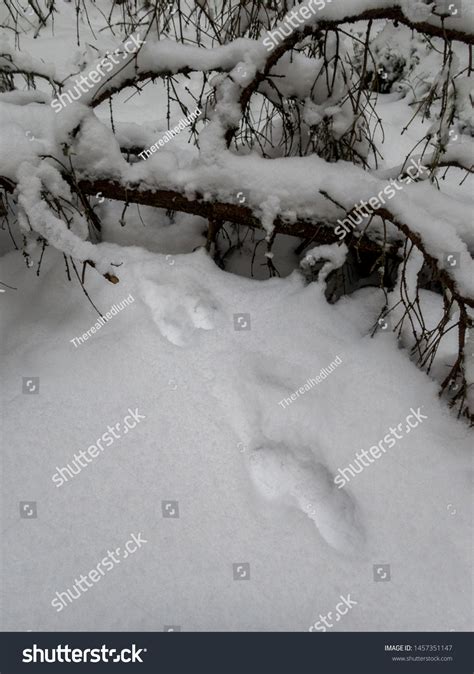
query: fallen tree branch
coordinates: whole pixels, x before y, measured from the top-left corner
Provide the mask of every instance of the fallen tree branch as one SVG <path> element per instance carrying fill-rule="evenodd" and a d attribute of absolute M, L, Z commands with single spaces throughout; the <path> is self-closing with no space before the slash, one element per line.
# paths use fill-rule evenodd
<path fill-rule="evenodd" d="M 94 196 L 100 191 L 105 198 L 197 215 L 211 221 L 229 222 L 257 229 L 263 229 L 262 223 L 250 207 L 226 202 L 204 201 L 202 195 L 196 194 L 195 199 L 190 199 L 180 192 L 169 190 L 144 191 L 138 188 L 128 187 L 113 181 L 99 180 L 94 182 L 88 181 L 79 181 L 79 187 L 83 193 Z M 324 244 L 338 243 L 339 237 L 334 234 L 334 230 L 328 223 L 306 219 L 300 219 L 294 222 L 287 221 L 278 216 L 274 222 L 274 230 L 276 234 L 284 234 L 300 238 L 311 239 L 317 243 Z M 359 249 L 364 252 L 380 253 L 380 246 L 365 236 L 357 239 Z"/>
<path fill-rule="evenodd" d="M 379 215 L 380 217 L 389 221 L 411 241 L 422 254 L 427 264 L 438 277 L 441 282 L 450 290 L 454 300 L 461 304 L 474 308 L 474 298 L 464 296 L 458 292 L 455 280 L 449 275 L 447 271 L 441 268 L 436 258 L 429 253 L 423 243 L 421 236 L 411 230 L 407 224 L 399 222 L 388 209 L 382 208 L 374 209 L 374 215 Z"/>
<path fill-rule="evenodd" d="M 404 25 L 412 29 L 434 37 L 438 37 L 442 39 L 459 41 L 469 45 L 474 45 L 474 35 L 458 29 L 446 28 L 440 20 L 441 25 L 434 24 L 427 21 L 415 22 L 408 19 L 404 14 L 400 6 L 396 6 L 389 8 L 372 8 L 356 14 L 346 15 L 343 19 L 331 20 L 324 19 L 318 22 L 317 28 L 324 30 L 333 28 L 338 25 L 344 23 L 354 23 L 359 21 L 380 20 L 390 20 Z"/>
<path fill-rule="evenodd" d="M 359 12 L 350 13 L 350 8 L 344 17 L 336 19 L 320 19 L 315 26 L 306 26 L 301 30 L 294 30 L 290 36 L 282 41 L 280 45 L 272 51 L 262 71 L 257 72 L 255 79 L 242 91 L 241 104 L 243 109 L 253 93 L 264 79 L 283 53 L 289 50 L 306 37 L 328 30 L 336 30 L 339 25 L 362 21 L 387 20 L 402 24 L 418 32 L 445 40 L 462 42 L 467 45 L 474 45 L 474 34 L 445 26 L 443 21 L 439 21 L 440 26 L 428 21 L 416 22 L 407 19 L 399 5 L 391 7 L 374 8 Z M 239 61 L 243 61 L 243 54 L 237 49 L 234 58 L 229 58 L 224 64 L 211 63 L 206 67 L 196 65 L 195 49 L 187 45 L 181 45 L 183 50 L 190 50 L 189 62 L 177 68 L 172 68 L 168 65 L 159 65 L 153 70 L 140 71 L 139 62 L 133 77 L 125 79 L 115 85 L 113 84 L 114 76 L 109 77 L 109 85 L 96 97 L 91 101 L 90 106 L 95 107 L 115 94 L 126 88 L 148 79 L 152 80 L 163 77 L 169 77 L 180 74 L 187 75 L 193 72 L 229 72 L 236 66 Z M 208 48 L 201 48 L 203 53 L 217 54 L 233 43 L 228 45 Z M 270 30 L 278 29 L 279 23 Z M 156 59 L 158 65 L 161 59 Z"/>

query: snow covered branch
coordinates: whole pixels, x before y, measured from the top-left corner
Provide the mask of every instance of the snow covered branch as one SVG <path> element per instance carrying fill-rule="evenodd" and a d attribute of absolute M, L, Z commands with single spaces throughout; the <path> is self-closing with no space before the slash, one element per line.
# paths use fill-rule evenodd
<path fill-rule="evenodd" d="M 430 15 L 429 20 L 421 21 L 411 20 L 409 12 L 405 13 L 400 5 L 371 7 L 369 2 L 363 3 L 370 6 L 366 9 L 362 9 L 360 0 L 351 0 L 355 10 L 351 10 L 350 2 L 346 2 L 340 7 L 326 7 L 328 17 L 324 10 L 315 16 L 317 20 L 295 29 L 288 38 L 284 38 L 268 58 L 264 59 L 267 52 L 261 41 L 247 38 L 238 38 L 228 44 L 215 47 L 196 47 L 167 40 L 146 43 L 125 68 L 121 67 L 118 73 L 114 73 L 91 95 L 90 104 L 95 107 L 120 91 L 128 87 L 136 87 L 140 82 L 179 75 L 188 75 L 193 72 L 229 72 L 240 63 L 252 64 L 256 71 L 255 80 L 243 91 L 241 101 L 243 107 L 281 55 L 309 36 L 319 37 L 326 31 L 337 31 L 339 27 L 364 21 L 386 20 L 402 24 L 425 35 L 451 41 L 455 40 L 470 46 L 474 45 L 474 32 L 465 31 L 451 26 L 453 19 L 449 17 L 445 19 Z M 69 82 L 64 82 L 66 90 Z"/>
<path fill-rule="evenodd" d="M 218 237 L 228 236 L 230 252 L 241 246 L 237 226 L 228 235 L 226 223 L 264 232 L 265 262 L 270 276 L 278 272 L 273 255 L 281 234 L 298 238 L 297 255 L 310 245 L 336 246 L 343 222 L 356 221 L 343 235 L 349 258 L 367 253 L 369 267 L 357 269 L 366 280 L 378 269 L 380 286 L 387 295 L 387 311 L 401 311 L 398 325 L 411 324 L 420 368 L 435 356 L 440 339 L 454 327 L 452 314 L 457 311 L 458 351 L 448 379 L 460 378 L 462 394 L 469 395 L 464 352 L 474 302 L 473 261 L 474 241 L 468 200 L 456 193 L 473 174 L 474 122 L 472 90 L 474 23 L 470 16 L 458 17 L 432 3 L 382 0 L 301 3 L 242 3 L 178 6 L 175 11 L 161 3 L 151 4 L 144 15 L 134 3 L 125 3 L 116 25 L 105 22 L 103 40 L 81 45 L 78 28 L 78 49 L 69 63 L 53 65 L 18 48 L 22 38 L 17 31 L 15 46 L 3 37 L 0 49 L 0 122 L 5 130 L 0 183 L 8 205 L 0 205 L 7 223 L 20 231 L 25 255 L 30 255 L 36 242 L 56 247 L 66 258 L 90 265 L 114 283 L 116 262 L 104 258 L 100 244 L 109 205 L 97 206 L 96 197 L 124 203 L 120 223 L 125 226 L 128 205 L 135 203 L 167 212 L 197 215 L 208 221 L 206 247 L 224 267 L 216 251 Z M 426 331 L 418 295 L 428 285 L 443 302 L 443 317 L 432 335 Z M 406 111 L 400 134 L 402 151 L 386 145 L 385 133 L 400 123 L 391 106 Z M 138 123 L 117 115 L 131 99 L 138 104 Z M 158 95 L 167 105 L 147 106 L 148 114 L 142 117 L 141 100 Z M 424 173 L 411 178 L 409 162 L 423 163 Z M 201 111 L 190 125 L 181 121 L 195 108 Z M 134 87 L 137 93 L 122 102 L 121 92 Z M 319 260 L 330 250 L 326 247 L 313 256 Z M 371 206 L 357 216 L 359 203 Z"/>

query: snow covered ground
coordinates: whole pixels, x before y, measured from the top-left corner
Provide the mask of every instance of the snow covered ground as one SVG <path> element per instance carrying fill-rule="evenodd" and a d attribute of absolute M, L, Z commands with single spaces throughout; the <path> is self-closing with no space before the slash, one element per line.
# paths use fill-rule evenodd
<path fill-rule="evenodd" d="M 122 248 L 103 243 L 123 262 L 120 285 L 112 287 L 91 276 L 89 290 L 103 312 L 131 293 L 136 301 L 77 348 L 70 341 L 97 321 L 80 288 L 69 283 L 53 254 L 38 279 L 13 252 L 3 258 L 3 272 L 17 289 L 2 296 L 4 345 L 8 361 L 4 374 L 4 549 L 3 630 L 154 630 L 177 624 L 184 630 L 306 630 L 347 592 L 358 604 L 333 630 L 467 630 L 470 625 L 470 441 L 468 428 L 452 419 L 438 399 L 436 386 L 411 364 L 403 350 L 397 350 L 392 335 L 380 331 L 374 340 L 368 336 L 378 305 L 377 291 L 369 290 L 329 307 L 317 283 L 304 287 L 298 276 L 259 282 L 221 272 L 202 251 L 167 257 L 136 247 Z M 117 567 L 73 603 L 57 613 L 50 601 L 113 549 L 139 530 L 148 542 L 139 553 Z M 391 427 L 403 422 L 413 406 L 429 418 L 339 491 L 330 478 L 351 461 L 357 451 L 378 443 Z M 60 488 L 51 476 L 128 412 L 136 408 L 147 418 Z M 278 403 L 339 355 L 344 362 L 315 388 L 284 409 Z M 40 377 L 39 395 L 22 395 L 22 377 Z M 18 519 L 19 501 L 36 501 L 38 517 Z M 391 582 L 374 582 L 374 565 L 390 564 Z M 179 518 L 162 517 L 162 500 L 179 502 Z M 233 564 L 249 563 L 250 580 L 234 581 Z M 233 314 L 250 314 L 251 330 L 234 330 Z M 291 489 L 314 506 L 315 514 L 308 518 Z M 267 462 L 259 458 L 270 451 L 274 457 Z M 278 497 L 266 500 L 269 489 Z"/>
<path fill-rule="evenodd" d="M 321 283 L 306 284 L 283 237 L 273 252 L 282 278 L 265 279 L 257 264 L 256 278 L 248 278 L 250 253 L 234 257 L 224 273 L 203 250 L 204 220 L 177 214 L 175 224 L 152 209 L 130 207 L 125 228 L 119 222 L 123 204 L 105 203 L 102 207 L 104 243 L 97 244 L 102 259 L 114 260 L 120 283 L 111 285 L 89 267 L 86 277 L 87 292 L 102 314 L 131 294 L 135 300 L 77 347 L 70 341 L 95 325 L 98 317 L 75 278 L 68 282 L 62 254 L 48 246 L 39 277 L 12 248 L 8 231 L 0 231 L 2 280 L 10 286 L 1 294 L 2 380 L 2 547 L 1 630 L 67 630 L 307 631 L 349 593 L 356 605 L 327 629 L 334 631 L 459 631 L 472 629 L 471 536 L 472 433 L 438 398 L 439 384 L 418 369 L 388 329 L 370 336 L 384 303 L 383 291 L 366 287 L 330 306 Z M 130 142 L 154 143 L 165 127 L 166 104 L 160 87 L 124 102 L 131 90 L 114 103 L 118 130 Z M 57 128 L 29 105 L 21 121 L 2 99 L 0 116 L 8 133 L 0 134 L 2 176 L 16 169 L 24 144 L 24 124 L 47 142 L 60 142 L 66 111 L 57 116 Z M 418 122 L 399 140 L 412 110 L 389 95 L 380 97 L 377 109 L 387 126 L 381 170 L 402 164 L 419 130 Z M 52 477 L 131 410 L 146 416 L 61 486 Z M 139 532 L 147 544 L 124 558 L 60 611 L 52 602 L 116 548 Z M 23 40 L 35 56 L 54 63 L 56 49 L 67 54 L 74 35 L 73 6 L 67 6 L 57 19 L 55 36 Z M 339 489 L 333 479 L 360 452 L 376 445 L 399 424 L 405 430 L 396 444 Z M 441 187 L 453 200 L 449 226 L 460 233 L 464 222 L 453 201 L 471 203 L 470 184 L 448 179 Z M 184 134 L 177 138 L 176 180 L 188 178 L 194 155 Z M 253 176 L 248 157 L 237 157 L 233 163 L 254 187 L 257 201 L 268 188 L 255 162 Z M 285 408 L 280 404 L 339 356 L 341 365 Z M 433 186 L 426 185 L 426 223 L 442 212 Z M 95 169 L 108 139 L 95 140 L 92 126 L 90 160 Z M 406 417 L 421 408 L 424 423 L 407 431 Z M 328 171 L 327 178 L 342 199 L 347 186 Z M 428 291 L 422 296 L 434 317 L 440 302 Z M 455 351 L 452 341 L 437 366 L 440 374 Z M 156 176 L 176 158 L 171 154 L 156 161 Z M 219 164 L 198 176 L 211 182 L 219 176 Z M 98 109 L 99 119 L 108 124 L 108 102 Z M 278 171 L 273 189 L 282 197 Z M 69 69 L 55 63 L 62 77 Z"/>

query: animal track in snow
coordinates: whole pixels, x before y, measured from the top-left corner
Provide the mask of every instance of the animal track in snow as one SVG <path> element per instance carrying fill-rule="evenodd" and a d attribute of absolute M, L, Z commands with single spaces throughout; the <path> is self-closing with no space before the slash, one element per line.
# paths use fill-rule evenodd
<path fill-rule="evenodd" d="M 314 522 L 321 535 L 328 544 L 340 551 L 353 552 L 361 548 L 364 542 L 364 536 L 362 528 L 358 521 L 356 507 L 352 499 L 347 493 L 336 488 L 330 473 L 325 465 L 315 460 L 311 453 L 306 450 L 304 456 L 298 457 L 288 448 L 283 445 L 263 446 L 253 451 L 249 458 L 251 475 L 257 487 L 264 497 L 271 501 L 278 501 L 289 506 L 293 505 L 305 512 Z"/>
<path fill-rule="evenodd" d="M 189 292 L 185 289 L 169 285 L 160 285 L 154 282 L 145 280 L 142 284 L 143 292 L 143 299 L 150 309 L 152 316 L 162 335 L 172 343 L 178 346 L 185 346 L 192 341 L 193 335 L 197 329 L 210 330 L 214 328 L 213 314 L 215 313 L 215 308 L 205 294 L 195 290 Z"/>

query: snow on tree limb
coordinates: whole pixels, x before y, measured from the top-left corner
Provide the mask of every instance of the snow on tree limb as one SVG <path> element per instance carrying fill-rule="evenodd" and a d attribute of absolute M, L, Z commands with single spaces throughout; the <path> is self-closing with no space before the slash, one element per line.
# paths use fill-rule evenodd
<path fill-rule="evenodd" d="M 169 38 L 171 14 L 157 3 L 147 21 L 130 11 L 129 35 L 110 35 L 108 43 L 82 49 L 68 66 L 46 64 L 3 40 L 0 49 L 0 122 L 6 131 L 0 149 L 4 158 L 0 186 L 7 193 L 26 239 L 47 242 L 71 258 L 88 264 L 115 283 L 114 263 L 102 257 L 100 212 L 90 200 L 98 195 L 125 203 L 124 210 L 132 203 L 201 216 L 208 221 L 206 248 L 211 251 L 225 223 L 264 230 L 269 274 L 274 274 L 272 247 L 278 234 L 289 234 L 303 239 L 297 250 L 301 251 L 310 243 L 325 246 L 339 242 L 338 223 L 351 220 L 359 203 L 371 203 L 369 211 L 343 237 L 349 256 L 367 252 L 381 266 L 389 256 L 400 265 L 395 291 L 400 297 L 399 317 L 413 326 L 421 274 L 426 272 L 442 297 L 446 315 L 458 306 L 458 356 L 450 371 L 450 378 L 461 377 L 463 396 L 466 392 L 465 344 L 474 306 L 474 241 L 469 204 L 443 188 L 444 169 L 464 180 L 473 173 L 472 48 L 474 41 L 474 17 L 454 18 L 421 1 L 357 0 L 312 3 L 308 0 L 284 12 L 278 2 L 254 13 L 237 2 L 230 12 L 208 11 L 207 5 L 179 7 L 174 39 Z M 414 112 L 401 135 L 415 119 L 427 124 L 412 147 L 381 168 L 384 130 L 376 97 L 388 93 Z M 167 89 L 167 119 L 152 118 L 140 127 L 114 118 L 115 95 L 129 88 L 152 90 L 159 78 Z M 203 111 L 185 133 L 190 144 L 157 144 L 188 111 L 191 104 Z M 435 353 L 423 327 L 413 329 L 421 368 Z M 407 181 L 410 161 L 422 162 L 426 173 Z M 138 46 L 132 54 L 123 47 L 132 32 Z M 118 49 L 111 70 L 107 46 Z M 461 261 L 456 267 L 445 262 L 447 253 Z M 441 321 L 435 341 L 443 336 L 446 325 Z M 393 24 L 403 37 L 398 44 L 393 35 Z M 110 122 L 105 121 L 103 102 L 107 102 Z M 236 196 L 243 193 L 245 205 Z"/>
<path fill-rule="evenodd" d="M 57 170 L 45 163 L 37 167 L 25 162 L 20 167 L 18 172 L 19 180 L 15 190 L 19 208 L 18 213 L 19 224 L 26 238 L 39 234 L 44 240 L 69 257 L 91 265 L 108 280 L 114 283 L 118 280 L 110 269 L 111 263 L 105 260 L 98 247 L 87 240 L 87 224 L 80 215 L 67 209 L 67 202 L 71 202 L 72 196 L 67 184 L 61 177 Z"/>
<path fill-rule="evenodd" d="M 196 47 L 167 40 L 155 42 L 149 40 L 142 46 L 137 54 L 132 56 L 101 83 L 84 96 L 84 101 L 95 107 L 123 89 L 147 80 L 181 74 L 186 75 L 192 72 L 229 72 L 241 62 L 251 63 L 257 71 L 263 68 L 268 52 L 261 40 L 254 40 L 247 38 L 239 38 L 227 44 L 214 47 Z M 420 22 L 410 19 L 410 10 L 404 5 L 379 1 L 376 8 L 370 0 L 346 0 L 343 4 L 326 5 L 324 9 L 312 15 L 312 20 L 305 25 L 300 26 L 277 48 L 277 55 L 272 55 L 268 61 L 267 70 L 278 60 L 278 52 L 283 53 L 306 37 L 324 31 L 337 29 L 341 24 L 351 24 L 361 21 L 388 20 L 397 22 L 426 35 L 448 40 L 455 40 L 468 45 L 474 45 L 474 25 L 468 21 L 462 23 L 471 31 L 462 31 L 452 26 L 453 18 L 445 19 L 432 15 L 425 21 Z M 74 77 L 62 84 L 64 90 L 74 85 Z M 89 65 L 90 70 L 101 61 Z"/>

